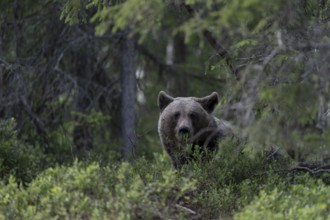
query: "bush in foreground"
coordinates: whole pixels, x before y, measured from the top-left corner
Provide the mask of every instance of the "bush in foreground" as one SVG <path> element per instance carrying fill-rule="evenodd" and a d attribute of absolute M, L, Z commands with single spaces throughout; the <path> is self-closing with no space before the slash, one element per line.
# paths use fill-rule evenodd
<path fill-rule="evenodd" d="M 330 187 L 325 185 L 323 182 L 319 181 L 310 180 L 300 184 L 289 186 L 287 190 L 285 190 L 276 188 L 269 192 L 262 190 L 256 198 L 240 212 L 235 215 L 236 219 L 244 220 L 247 219 L 256 219 L 254 220 L 263 219 L 300 219 L 305 220 L 314 219 L 329 219 L 330 207 Z"/>
<path fill-rule="evenodd" d="M 44 170 L 26 186 L 19 185 L 13 175 L 8 180 L 2 181 L 0 185 L 0 219 L 216 219 L 220 218 L 253 219 L 325 219 L 330 210 L 330 188 L 320 180 L 317 180 L 305 175 L 287 173 L 276 174 L 270 170 L 279 169 L 273 164 L 265 163 L 261 156 L 249 157 L 245 152 L 227 153 L 223 152 L 213 160 L 206 163 L 193 163 L 185 166 L 179 171 L 172 169 L 169 158 L 164 154 L 155 156 L 154 161 L 149 161 L 143 158 L 138 159 L 135 163 L 131 164 L 124 162 L 113 162 L 107 166 L 102 166 L 96 162 L 75 162 L 70 166 L 58 166 Z"/>
<path fill-rule="evenodd" d="M 189 199 L 187 193 L 194 189 L 195 182 L 187 178 L 177 176 L 173 170 L 161 170 L 157 172 L 146 175 L 142 178 L 138 175 L 132 166 L 124 162 L 115 166 L 101 167 L 96 163 L 86 165 L 77 162 L 71 167 L 63 167 L 49 168 L 38 176 L 27 188 L 18 188 L 15 179 L 11 177 L 8 184 L 2 184 L 0 188 L 0 219 L 101 219 L 105 219 L 158 218 L 169 218 L 173 216 L 184 218 L 191 214 L 181 206 L 185 199 Z"/>

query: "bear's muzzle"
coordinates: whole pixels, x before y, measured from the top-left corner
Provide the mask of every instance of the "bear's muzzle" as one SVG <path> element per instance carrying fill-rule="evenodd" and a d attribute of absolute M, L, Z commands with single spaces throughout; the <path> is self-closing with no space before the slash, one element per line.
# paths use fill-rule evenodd
<path fill-rule="evenodd" d="M 179 126 L 176 132 L 176 136 L 179 142 L 183 144 L 187 144 L 190 143 L 192 136 L 192 130 L 189 126 L 185 125 L 180 125 L 182 126 Z"/>

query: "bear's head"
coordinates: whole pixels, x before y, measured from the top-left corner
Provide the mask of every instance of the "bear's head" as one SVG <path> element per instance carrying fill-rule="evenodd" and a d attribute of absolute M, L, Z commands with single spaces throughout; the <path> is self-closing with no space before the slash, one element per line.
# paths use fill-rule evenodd
<path fill-rule="evenodd" d="M 158 105 L 160 109 L 159 131 L 161 135 L 165 136 L 164 138 L 170 139 L 172 142 L 174 138 L 180 143 L 187 143 L 195 140 L 197 135 L 202 132 L 209 127 L 212 127 L 211 123 L 214 123 L 212 113 L 219 101 L 218 95 L 215 91 L 210 95 L 202 98 L 190 97 L 178 97 L 174 98 L 165 93 L 166 92 L 160 91 L 158 98 Z"/>

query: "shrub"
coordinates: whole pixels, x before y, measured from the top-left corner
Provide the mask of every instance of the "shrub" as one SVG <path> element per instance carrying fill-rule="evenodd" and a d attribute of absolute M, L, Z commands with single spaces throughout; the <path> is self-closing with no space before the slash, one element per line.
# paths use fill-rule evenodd
<path fill-rule="evenodd" d="M 330 187 L 325 185 L 322 181 L 308 180 L 306 179 L 303 184 L 292 185 L 285 190 L 276 188 L 269 192 L 262 190 L 256 198 L 240 212 L 235 215 L 235 218 L 243 220 L 246 219 L 304 219 L 308 220 L 311 219 L 329 219 L 330 205 Z"/>
<path fill-rule="evenodd" d="M 12 219 L 113 219 L 132 219 L 142 218 L 146 219 L 157 218 L 186 218 L 191 214 L 188 208 L 184 207 L 184 201 L 188 199 L 188 192 L 194 190 L 196 183 L 188 178 L 178 177 L 174 171 L 170 169 L 154 175 L 151 172 L 141 178 L 132 165 L 124 162 L 119 164 L 107 167 L 100 167 L 96 162 L 88 165 L 76 162 L 71 167 L 59 166 L 54 168 L 50 168 L 41 173 L 26 189 L 17 187 L 15 177 L 11 177 L 8 184 L 2 184 L 0 188 L 0 209 L 1 217 Z"/>
<path fill-rule="evenodd" d="M 306 218 L 324 218 L 329 211 L 328 199 L 330 191 L 328 186 L 307 176 L 303 176 L 298 173 L 292 179 L 292 175 L 271 173 L 272 169 L 277 169 L 282 164 L 277 161 L 276 166 L 264 160 L 262 155 L 252 154 L 229 145 L 211 160 L 206 162 L 196 161 L 186 165 L 180 170 L 173 170 L 170 160 L 165 154 L 155 154 L 152 161 L 141 158 L 131 164 L 124 162 L 112 161 L 107 165 L 103 162 L 80 162 L 76 161 L 70 165 L 58 165 L 43 171 L 26 186 L 18 185 L 17 175 L 8 173 L 6 179 L 0 183 L 0 219 L 193 219 L 206 219 L 229 218 L 246 219 L 283 218 L 287 219 Z"/>
<path fill-rule="evenodd" d="M 39 170 L 40 165 L 40 161 L 43 157 L 41 152 L 38 148 L 34 148 L 28 145 L 23 143 L 17 139 L 17 135 L 15 129 L 16 124 L 15 120 L 13 118 L 6 120 L 1 120 L 0 123 L 0 179 L 7 181 L 10 175 L 15 176 L 17 181 L 24 183 L 31 181 L 33 177 L 35 177 Z"/>

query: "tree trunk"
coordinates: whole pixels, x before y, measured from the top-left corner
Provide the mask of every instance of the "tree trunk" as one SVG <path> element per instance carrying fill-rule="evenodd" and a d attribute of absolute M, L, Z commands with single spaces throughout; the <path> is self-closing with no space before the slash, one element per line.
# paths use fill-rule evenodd
<path fill-rule="evenodd" d="M 186 46 L 184 40 L 184 35 L 182 34 L 177 34 L 169 40 L 167 47 L 166 56 L 166 64 L 170 66 L 173 66 L 180 71 L 180 70 L 185 63 L 186 59 Z M 170 74 L 167 80 L 167 84 L 166 86 L 169 93 L 176 96 L 187 96 L 188 87 L 187 83 L 187 79 L 185 75 L 184 74 L 178 75 L 174 75 L 174 73 L 170 73 Z"/>
<path fill-rule="evenodd" d="M 135 58 L 134 60 L 135 50 L 134 41 L 128 37 L 126 32 L 123 40 L 122 38 L 120 52 L 121 50 L 121 87 L 122 91 L 121 102 L 122 115 L 121 113 L 122 121 L 122 129 L 123 151 L 123 155 L 126 160 L 132 161 L 135 156 L 136 132 L 136 114 L 135 109 L 136 91 Z"/>
<path fill-rule="evenodd" d="M 75 111 L 81 114 L 88 114 L 92 107 L 93 107 L 91 101 L 93 99 L 91 83 L 91 78 L 93 71 L 92 67 L 91 69 L 92 63 L 90 62 L 90 58 L 87 53 L 82 52 L 76 54 L 75 57 L 76 73 L 79 78 L 77 82 L 78 87 L 77 90 L 77 94 L 75 98 Z M 73 134 L 73 140 L 78 152 L 78 156 L 81 158 L 86 158 L 93 147 L 93 136 L 91 127 L 82 120 L 80 114 L 75 117 L 77 124 L 74 129 Z"/>

